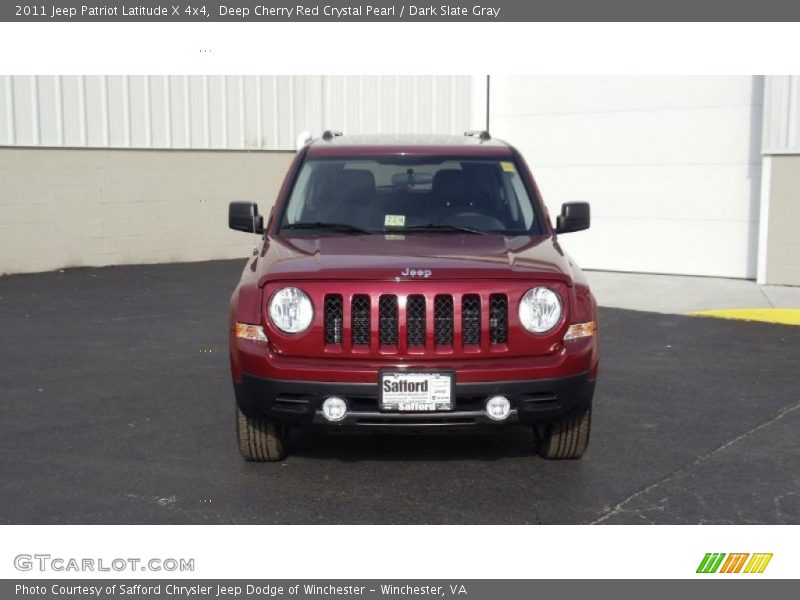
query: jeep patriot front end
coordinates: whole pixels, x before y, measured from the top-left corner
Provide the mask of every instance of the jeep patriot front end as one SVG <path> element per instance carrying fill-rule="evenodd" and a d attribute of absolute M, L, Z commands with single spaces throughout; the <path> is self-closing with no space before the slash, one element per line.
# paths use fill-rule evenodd
<path fill-rule="evenodd" d="M 288 426 L 313 426 L 352 431 L 423 431 L 489 429 L 513 425 L 532 427 L 541 453 L 546 458 L 580 458 L 588 444 L 593 393 L 598 366 L 596 303 L 579 268 L 562 249 L 557 235 L 589 227 L 589 206 L 585 203 L 564 204 L 554 229 L 526 163 L 514 148 L 483 133 L 458 137 L 347 137 L 328 131 L 297 153 L 266 223 L 254 203 L 234 202 L 229 207 L 229 227 L 263 235 L 233 294 L 230 309 L 230 357 L 237 409 L 237 435 L 241 453 L 247 460 L 278 461 L 286 455 Z"/>

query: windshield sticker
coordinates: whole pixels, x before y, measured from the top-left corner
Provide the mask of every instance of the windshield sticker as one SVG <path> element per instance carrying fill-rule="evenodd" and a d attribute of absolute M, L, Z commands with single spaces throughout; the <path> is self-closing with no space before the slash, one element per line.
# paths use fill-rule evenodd
<path fill-rule="evenodd" d="M 405 224 L 405 215 L 391 215 L 387 214 L 385 217 L 384 227 L 403 227 Z"/>
<path fill-rule="evenodd" d="M 501 167 L 504 172 L 514 173 L 516 172 L 514 164 L 511 162 L 508 162 L 504 161 L 500 163 Z"/>

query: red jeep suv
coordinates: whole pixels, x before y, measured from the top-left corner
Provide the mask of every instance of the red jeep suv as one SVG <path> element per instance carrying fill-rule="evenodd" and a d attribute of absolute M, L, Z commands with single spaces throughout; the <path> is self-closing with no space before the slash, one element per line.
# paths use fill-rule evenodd
<path fill-rule="evenodd" d="M 233 202 L 228 209 L 230 228 L 263 235 L 232 296 L 230 308 L 230 360 L 237 407 L 237 434 L 240 451 L 246 460 L 275 461 L 285 458 L 289 426 L 320 426 L 330 430 L 407 432 L 492 429 L 518 425 L 532 427 L 542 457 L 560 459 L 581 458 L 589 439 L 592 399 L 598 367 L 596 302 L 579 267 L 562 249 L 557 234 L 587 229 L 590 220 L 588 203 L 565 203 L 553 229 L 531 173 L 517 150 L 483 132 L 469 132 L 464 136 L 396 137 L 346 136 L 328 130 L 297 153 L 266 223 L 254 203 Z"/>

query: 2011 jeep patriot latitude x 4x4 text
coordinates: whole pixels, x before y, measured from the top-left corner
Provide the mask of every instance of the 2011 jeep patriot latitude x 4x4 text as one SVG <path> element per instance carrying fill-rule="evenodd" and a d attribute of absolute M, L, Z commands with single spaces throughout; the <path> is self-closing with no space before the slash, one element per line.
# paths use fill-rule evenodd
<path fill-rule="evenodd" d="M 230 311 L 230 357 L 237 407 L 237 434 L 240 451 L 247 460 L 274 461 L 285 457 L 288 426 L 309 426 L 368 431 L 496 428 L 512 424 L 532 427 L 545 458 L 580 458 L 587 446 L 598 361 L 596 304 L 581 270 L 562 249 L 556 235 L 589 227 L 589 206 L 585 203 L 565 203 L 554 229 L 526 163 L 514 148 L 479 131 L 460 137 L 349 137 L 329 131 L 297 152 L 266 225 L 254 203 L 234 202 L 229 206 L 229 227 L 264 235 L 232 296 Z"/>

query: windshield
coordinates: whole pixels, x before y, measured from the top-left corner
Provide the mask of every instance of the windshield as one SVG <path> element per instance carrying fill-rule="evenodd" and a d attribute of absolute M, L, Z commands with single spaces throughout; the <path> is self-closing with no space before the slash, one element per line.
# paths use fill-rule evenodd
<path fill-rule="evenodd" d="M 450 158 L 404 160 L 398 157 L 383 159 L 307 159 L 298 175 L 281 221 L 281 233 L 312 231 L 339 235 L 392 232 L 445 234 L 452 233 L 474 233 L 512 235 L 529 235 L 541 232 L 540 224 L 525 186 L 513 160 Z"/>

